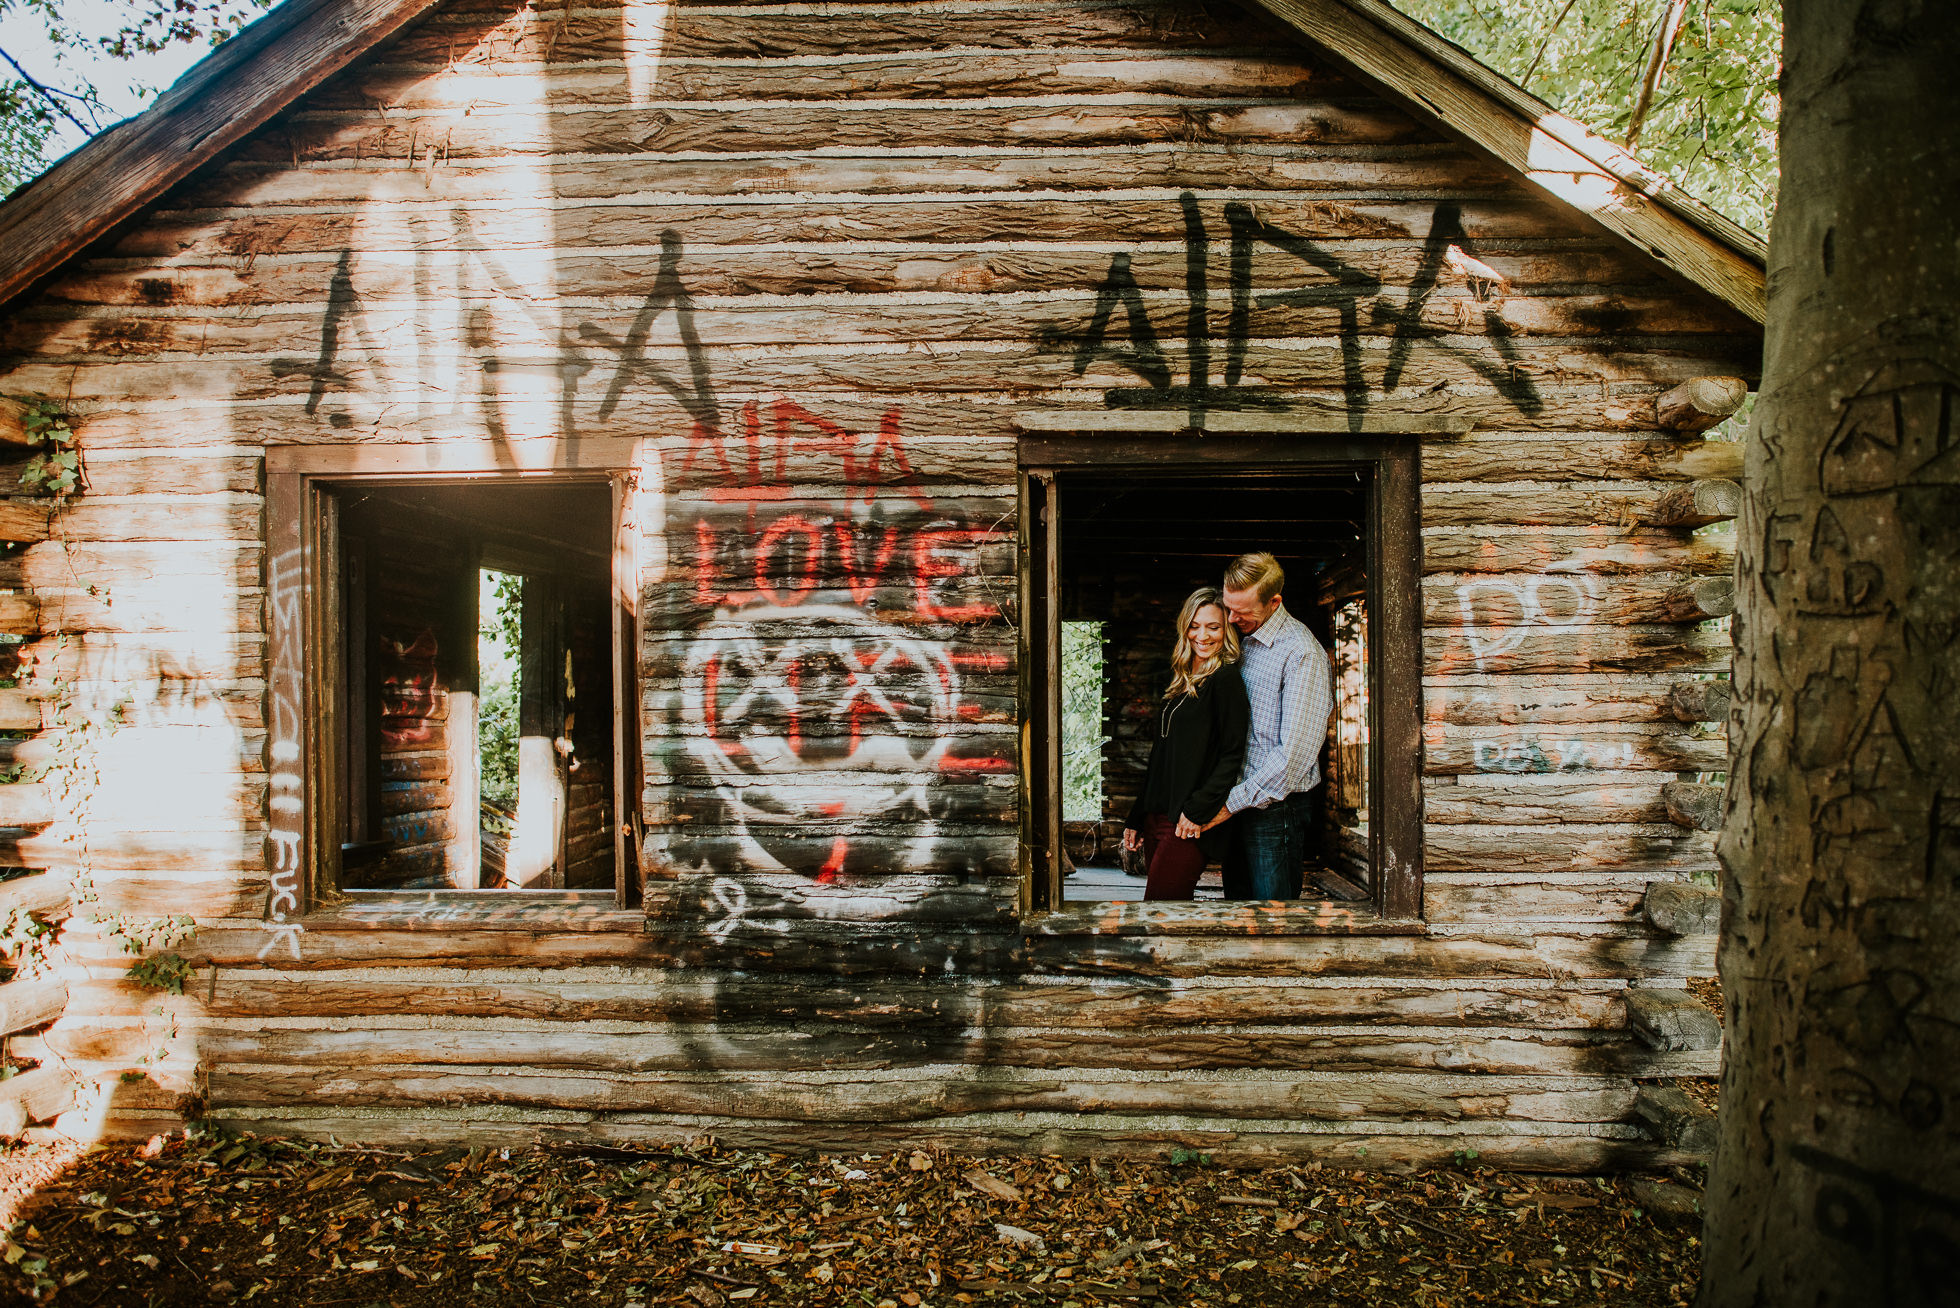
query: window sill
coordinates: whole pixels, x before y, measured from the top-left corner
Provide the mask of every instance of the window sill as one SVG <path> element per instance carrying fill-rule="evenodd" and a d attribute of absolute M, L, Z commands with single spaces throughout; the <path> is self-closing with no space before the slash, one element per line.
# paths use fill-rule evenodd
<path fill-rule="evenodd" d="M 1419 919 L 1385 919 L 1371 907 L 1324 902 L 1270 901 L 1262 903 L 1130 902 L 1075 903 L 1058 910 L 1030 914 L 1021 921 L 1023 935 L 1074 936 L 1292 936 L 1427 935 L 1428 925 Z"/>
<path fill-rule="evenodd" d="M 307 927 L 320 929 L 578 931 L 643 931 L 645 914 L 638 908 L 618 908 L 613 891 L 355 891 L 346 892 L 344 901 L 304 917 Z"/>

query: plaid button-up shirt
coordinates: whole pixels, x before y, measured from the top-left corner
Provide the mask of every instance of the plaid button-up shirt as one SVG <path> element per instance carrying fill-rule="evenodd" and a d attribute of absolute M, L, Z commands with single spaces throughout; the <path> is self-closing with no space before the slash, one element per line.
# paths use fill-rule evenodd
<path fill-rule="evenodd" d="M 1228 795 L 1227 806 L 1233 812 L 1269 806 L 1292 793 L 1310 790 L 1321 780 L 1319 758 L 1333 707 L 1332 667 L 1325 651 L 1304 625 L 1282 606 L 1255 632 L 1244 639 L 1241 672 L 1250 699 L 1251 721 L 1247 751 L 1239 782 Z"/>

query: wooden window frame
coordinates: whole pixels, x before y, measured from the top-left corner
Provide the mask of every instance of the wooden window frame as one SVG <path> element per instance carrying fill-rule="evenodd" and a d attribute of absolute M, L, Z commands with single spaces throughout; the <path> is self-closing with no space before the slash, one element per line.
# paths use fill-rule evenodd
<path fill-rule="evenodd" d="M 1423 932 L 1422 671 L 1420 437 L 1413 432 L 1358 437 L 1280 429 L 1261 437 L 1238 425 L 1228 435 L 1114 430 L 1122 415 L 1094 414 L 1111 428 L 1087 436 L 1088 425 L 1035 429 L 1021 439 L 1021 660 L 1023 929 L 1042 934 L 1417 934 Z M 1059 558 L 1054 545 L 1067 502 L 1057 498 L 1057 478 L 1121 468 L 1201 470 L 1208 474 L 1285 471 L 1309 466 L 1366 468 L 1369 472 L 1369 799 L 1373 902 L 1355 907 L 1308 901 L 1270 906 L 1239 903 L 1067 903 L 1062 899 Z"/>
<path fill-rule="evenodd" d="M 274 930 L 340 923 L 428 929 L 643 929 L 639 853 L 642 847 L 638 678 L 640 623 L 637 523 L 632 519 L 642 443 L 635 438 L 589 438 L 538 452 L 499 442 L 270 446 L 266 450 L 267 770 L 269 775 L 266 918 Z M 582 481 L 609 486 L 613 522 L 614 816 L 615 886 L 610 890 L 562 891 L 482 890 L 340 891 L 336 858 L 346 799 L 343 795 L 346 677 L 338 618 L 342 548 L 332 496 L 355 486 L 442 486 L 474 482 Z"/>

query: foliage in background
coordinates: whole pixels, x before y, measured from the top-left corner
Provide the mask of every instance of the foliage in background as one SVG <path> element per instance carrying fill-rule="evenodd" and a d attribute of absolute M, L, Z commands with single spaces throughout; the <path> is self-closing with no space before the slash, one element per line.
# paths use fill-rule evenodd
<path fill-rule="evenodd" d="M 485 570 L 480 574 L 486 589 L 479 630 L 479 666 L 485 670 L 481 680 L 478 718 L 481 803 L 514 812 L 518 798 L 519 678 L 517 671 L 521 637 L 523 579 L 519 575 Z"/>
<path fill-rule="evenodd" d="M 56 126 L 55 114 L 46 100 L 25 83 L 17 79 L 0 84 L 0 194 L 10 190 L 39 173 L 45 167 L 47 144 Z"/>
<path fill-rule="evenodd" d="M 106 7 L 100 4 L 81 6 L 66 0 L 0 0 L 0 18 L 24 19 L 41 27 L 56 66 L 30 73 L 22 53 L 0 47 L 0 60 L 9 76 L 0 79 L 0 194 L 34 178 L 47 166 L 50 142 L 63 121 L 89 137 L 108 125 L 104 101 L 80 64 L 82 56 L 128 60 L 182 43 L 207 42 L 215 46 L 260 15 L 274 0 L 112 0 Z"/>
<path fill-rule="evenodd" d="M 1689 0 L 1635 150 L 1641 160 L 1698 198 L 1760 232 L 1766 232 L 1776 186 L 1777 81 L 1782 34 L 1779 0 Z M 1392 0 L 1399 8 L 1602 136 L 1624 143 L 1649 53 L 1673 7 L 1668 0 Z"/>
<path fill-rule="evenodd" d="M 1062 665 L 1063 699 L 1062 718 L 1064 793 L 1063 816 L 1066 821 L 1096 821 L 1102 817 L 1102 750 L 1108 739 L 1103 730 L 1104 670 L 1104 643 L 1102 622 L 1063 622 L 1062 627 Z"/>
<path fill-rule="evenodd" d="M 509 811 L 515 811 L 518 795 L 518 690 L 513 678 L 484 685 L 479 710 L 480 776 L 480 803 Z"/>

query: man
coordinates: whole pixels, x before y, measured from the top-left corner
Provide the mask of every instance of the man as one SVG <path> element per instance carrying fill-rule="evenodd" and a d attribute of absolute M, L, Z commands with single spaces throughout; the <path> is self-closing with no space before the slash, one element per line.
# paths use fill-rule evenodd
<path fill-rule="evenodd" d="M 1319 760 L 1333 705 L 1331 666 L 1325 650 L 1283 603 L 1284 571 L 1269 552 L 1239 556 L 1224 573 L 1223 592 L 1230 620 L 1244 637 L 1242 671 L 1252 710 L 1248 746 L 1241 775 L 1220 813 L 1206 826 L 1235 817 L 1225 868 L 1226 898 L 1264 900 L 1299 896 L 1311 791 L 1321 780 Z"/>

